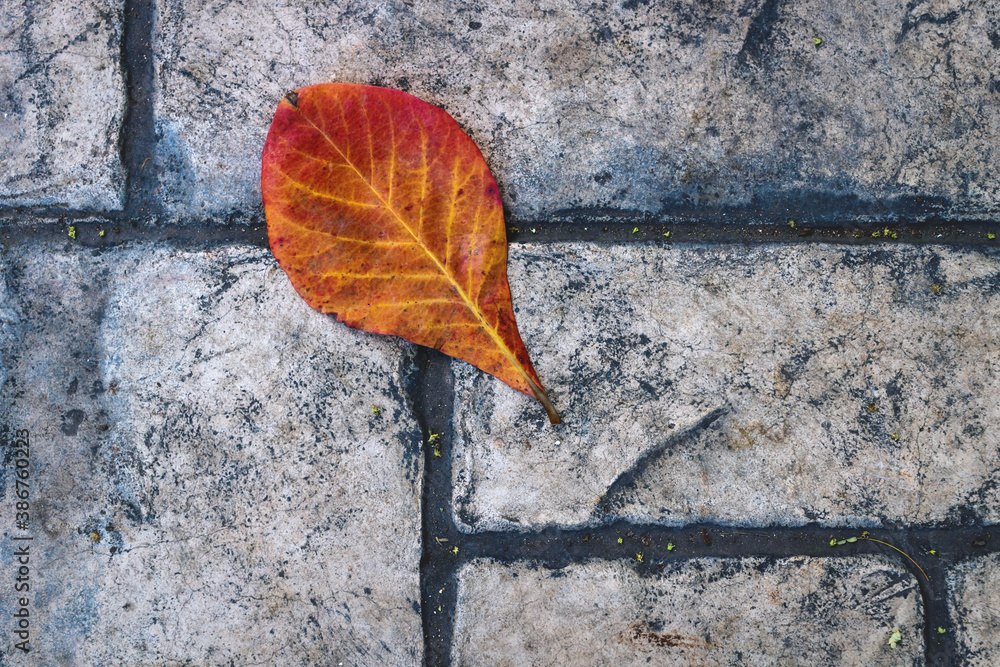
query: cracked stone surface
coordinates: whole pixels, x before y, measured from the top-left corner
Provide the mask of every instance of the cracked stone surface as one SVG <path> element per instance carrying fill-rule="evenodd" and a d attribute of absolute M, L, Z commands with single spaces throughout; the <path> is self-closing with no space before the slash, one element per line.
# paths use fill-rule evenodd
<path fill-rule="evenodd" d="M 549 570 L 534 564 L 506 564 L 485 560 L 473 561 L 460 571 L 453 660 L 455 665 L 600 664 L 629 665 L 918 665 L 923 664 L 922 604 L 916 581 L 908 572 L 883 558 L 802 558 L 770 560 L 755 558 L 736 560 L 700 558 L 684 562 L 666 561 L 661 568 L 637 569 L 633 562 L 593 562 Z M 894 649 L 887 642 L 896 628 L 902 637 Z"/>
<path fill-rule="evenodd" d="M 618 245 L 565 244 L 512 246 L 509 273 L 519 327 L 539 376 L 566 424 L 552 428 L 537 403 L 487 375 L 456 361 L 454 480 L 455 516 L 465 531 L 537 528 L 546 525 L 592 525 L 615 517 L 675 526 L 698 522 L 757 526 L 819 524 L 872 527 L 895 521 L 909 525 L 1000 521 L 1000 439 L 994 425 L 1000 421 L 1000 356 L 995 339 L 1000 302 L 1000 257 L 997 252 L 928 247 Z"/>
<path fill-rule="evenodd" d="M 4 295 L 0 312 L 4 422 L 31 431 L 34 649 L 52 663 L 96 665 L 181 662 L 244 663 L 249 655 L 270 664 L 420 664 L 423 650 L 419 602 L 421 435 L 401 392 L 413 350 L 406 344 L 353 331 L 308 308 L 294 292 L 266 250 L 238 246 L 191 251 L 156 245 L 106 251 L 43 249 L 36 244 L 7 250 L 3 263 Z M 0 477 L 0 521 L 4 525 L 3 568 L 13 570 L 11 474 Z M 12 600 L 3 595 L 0 614 L 10 619 Z"/>
<path fill-rule="evenodd" d="M 949 572 L 948 581 L 950 593 L 950 615 L 955 623 L 956 640 L 963 663 L 971 667 L 986 667 L 1000 663 L 1000 608 L 997 604 L 997 592 L 1000 588 L 1000 555 L 994 554 L 964 561 Z"/>
<path fill-rule="evenodd" d="M 119 131 L 124 116 L 125 90 L 119 59 L 122 31 L 121 0 L 86 0 L 82 2 L 7 0 L 0 5 L 0 149 L 4 165 L 0 175 L 0 206 L 53 205 L 95 210 L 121 208 L 124 189 L 124 173 L 119 160 Z"/>
<path fill-rule="evenodd" d="M 574 207 L 610 207 L 664 214 L 743 206 L 782 224 L 790 214 L 808 223 L 853 211 L 875 215 L 982 217 L 1000 213 L 1000 189 L 994 176 L 1000 153 L 1000 83 L 994 65 L 1000 46 L 1000 6 L 975 0 L 849 2 L 845 0 L 727 0 L 681 4 L 630 0 L 582 5 L 568 0 L 506 0 L 485 4 L 388 1 L 320 6 L 310 2 L 171 0 L 159 3 L 155 39 L 157 165 L 164 170 L 159 192 L 171 214 L 195 220 L 260 209 L 259 157 L 274 108 L 286 92 L 310 84 L 337 81 L 398 87 L 449 111 L 481 147 L 501 187 L 505 207 L 519 219 L 536 219 Z"/>

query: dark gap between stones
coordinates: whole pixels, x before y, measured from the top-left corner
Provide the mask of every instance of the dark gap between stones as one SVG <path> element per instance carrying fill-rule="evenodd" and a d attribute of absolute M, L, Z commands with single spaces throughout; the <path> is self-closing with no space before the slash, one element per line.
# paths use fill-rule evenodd
<path fill-rule="evenodd" d="M 577 242 L 619 244 L 637 243 L 669 246 L 678 243 L 716 244 L 798 244 L 869 245 L 890 248 L 895 245 L 943 245 L 985 250 L 1000 247 L 1000 238 L 989 239 L 989 235 L 1000 236 L 1000 223 L 981 222 L 956 225 L 932 225 L 890 226 L 884 224 L 861 227 L 846 225 L 805 230 L 773 226 L 738 227 L 734 226 L 636 224 L 630 222 L 587 225 L 560 223 L 538 223 L 533 226 L 508 226 L 508 241 L 512 244 L 544 244 Z M 151 242 L 169 242 L 182 246 L 195 246 L 209 242 L 252 245 L 267 248 L 266 224 L 258 221 L 251 222 L 234 215 L 227 224 L 207 225 L 144 222 L 143 213 L 153 210 L 138 204 L 140 211 L 136 214 L 40 209 L 0 211 L 0 241 L 12 243 L 27 240 L 44 242 L 66 240 L 85 247 L 109 247 L 132 241 Z M 74 227 L 75 239 L 67 236 L 70 225 Z M 37 217 L 48 218 L 44 223 L 32 222 Z"/>
<path fill-rule="evenodd" d="M 461 554 L 461 543 L 451 512 L 451 450 L 452 436 L 451 419 L 454 401 L 454 383 L 450 358 L 438 351 L 422 347 L 416 355 L 414 375 L 409 386 L 411 402 L 423 436 L 424 474 L 422 493 L 422 511 L 420 577 L 420 593 L 424 640 L 424 665 L 449 665 L 455 612 L 457 607 L 455 580 L 457 558 L 453 550 L 457 547 Z M 431 442 L 431 433 L 438 436 Z"/>
<path fill-rule="evenodd" d="M 606 525 L 569 530 L 553 528 L 529 532 L 490 532 L 466 534 L 450 532 L 448 546 L 457 540 L 460 552 L 453 555 L 450 578 L 439 574 L 441 581 L 454 582 L 458 569 L 465 563 L 478 558 L 489 558 L 503 563 L 534 562 L 545 568 L 560 569 L 570 564 L 599 560 L 626 560 L 639 575 L 656 576 L 666 561 L 707 557 L 730 558 L 763 557 L 773 559 L 801 556 L 820 558 L 837 558 L 858 555 L 883 555 L 902 565 L 917 580 L 924 610 L 924 636 L 926 664 L 946 666 L 959 664 L 954 637 L 956 627 L 949 615 L 946 575 L 949 568 L 964 559 L 1000 551 L 1000 542 L 991 535 L 992 526 L 921 529 L 872 529 L 869 536 L 896 546 L 914 558 L 927 575 L 929 580 L 903 555 L 876 542 L 861 540 L 852 544 L 830 546 L 830 539 L 862 535 L 862 529 L 833 529 L 812 525 L 803 527 L 762 529 L 700 524 L 677 528 L 617 521 Z M 430 623 L 424 630 L 442 638 L 453 629 L 455 609 L 436 618 L 424 617 Z M 446 549 L 433 542 L 424 545 L 425 556 L 445 560 L 449 555 Z M 428 653 L 427 665 L 449 664 L 447 655 L 434 651 Z M 453 593 L 445 598 L 445 603 L 458 603 Z M 930 548 L 938 552 L 934 557 L 926 553 Z M 937 632 L 938 626 L 947 629 L 943 635 Z M 640 552 L 644 558 L 641 563 L 636 559 Z M 985 540 L 985 546 L 975 546 Z"/>
<path fill-rule="evenodd" d="M 130 219 L 142 219 L 157 214 L 161 209 L 155 190 L 157 166 L 155 157 L 156 139 L 153 104 L 154 76 L 152 41 L 155 9 L 152 0 L 125 0 L 123 36 L 120 56 L 126 87 L 125 115 L 119 139 L 120 156 L 126 175 L 124 213 Z"/>

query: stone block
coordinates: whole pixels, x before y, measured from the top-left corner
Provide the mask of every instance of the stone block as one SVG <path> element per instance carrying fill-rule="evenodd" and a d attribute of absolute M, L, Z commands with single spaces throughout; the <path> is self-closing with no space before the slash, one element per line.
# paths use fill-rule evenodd
<path fill-rule="evenodd" d="M 962 664 L 971 667 L 987 667 L 1000 663 L 1000 609 L 997 605 L 997 592 L 1000 588 L 1000 554 L 991 555 L 967 560 L 954 567 L 948 574 L 950 613 L 954 625 L 955 639 Z"/>
<path fill-rule="evenodd" d="M 34 247 L 8 249 L 3 269 L 7 292 L 3 308 L 4 424 L 31 431 L 31 513 L 29 529 L 13 531 L 12 459 L 5 456 L 0 520 L 6 532 L 0 551 L 9 560 L 15 535 L 31 534 L 33 650 L 54 664 L 245 663 L 249 657 L 271 664 L 420 664 L 423 649 L 419 602 L 421 435 L 403 392 L 413 349 L 403 342 L 353 331 L 314 311 L 299 298 L 266 250 L 238 246 L 185 250 L 157 244 L 101 251 Z M 7 619 L 14 601 L 4 594 L 0 612 Z"/>
<path fill-rule="evenodd" d="M 538 404 L 489 376 L 456 361 L 454 496 L 459 525 L 470 531 L 589 525 L 616 518 L 670 525 L 711 522 L 733 525 L 801 525 L 813 522 L 834 526 L 994 523 L 1000 520 L 1000 437 L 993 425 L 1000 422 L 1000 359 L 997 355 L 996 324 L 1000 311 L 1000 257 L 997 252 L 929 246 L 739 245 L 598 245 L 568 244 L 512 246 L 509 273 L 519 327 L 540 378 L 565 423 L 552 428 Z"/>
<path fill-rule="evenodd" d="M 530 563 L 503 564 L 486 560 L 469 563 L 460 571 L 453 662 L 457 665 L 708 665 L 914 665 L 923 663 L 923 610 L 917 582 L 903 569 L 882 558 L 697 559 L 666 562 L 650 571 L 625 562 L 590 562 L 549 570 Z M 901 633 L 895 648 L 888 643 L 896 629 Z"/>
<path fill-rule="evenodd" d="M 125 109 L 125 91 L 121 66 L 122 0 L 87 0 L 83 2 L 14 0 L 0 4 L 0 92 L 0 152 L 4 164 L 0 178 L 0 206 L 57 206 L 93 210 L 119 209 L 123 203 L 124 175 L 119 156 L 119 135 Z"/>
<path fill-rule="evenodd" d="M 1000 191 L 994 177 L 1000 142 L 1000 106 L 994 103 L 1000 83 L 993 66 L 1000 40 L 1000 10 L 995 3 L 819 0 L 690 3 L 546 1 L 504 0 L 487 4 L 390 0 L 321 5 L 311 2 L 173 0 L 159 3 L 155 38 L 157 162 L 163 172 L 161 194 L 172 214 L 194 220 L 260 209 L 259 157 L 275 106 L 290 89 L 332 81 L 391 86 L 409 92 L 450 112 L 483 150 L 501 188 L 505 206 L 518 219 L 543 220 L 557 211 L 598 207 L 687 216 L 738 209 L 771 221 L 823 222 L 846 215 L 988 217 L 1000 211 Z"/>

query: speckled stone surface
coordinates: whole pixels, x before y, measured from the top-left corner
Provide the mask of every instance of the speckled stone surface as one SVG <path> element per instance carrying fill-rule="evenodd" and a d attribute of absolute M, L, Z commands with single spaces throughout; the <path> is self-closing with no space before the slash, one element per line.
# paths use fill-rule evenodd
<path fill-rule="evenodd" d="M 923 664 L 922 605 L 916 581 L 906 571 L 882 558 L 813 559 L 797 558 L 770 560 L 750 558 L 741 560 L 695 559 L 684 562 L 667 561 L 662 569 L 637 571 L 633 562 L 593 562 L 548 570 L 533 564 L 503 564 L 491 561 L 474 561 L 460 571 L 453 665 L 524 665 L 881 665 L 917 666 Z M 897 628 L 901 637 L 895 648 L 889 646 L 889 638 Z"/>
<path fill-rule="evenodd" d="M 823 245 L 698 246 L 557 244 L 512 246 L 509 273 L 519 327 L 543 383 L 565 423 L 553 428 L 533 400 L 456 361 L 454 488 L 457 518 L 466 530 L 514 529 L 547 525 L 587 525 L 617 517 L 673 525 L 701 522 L 758 526 L 807 524 L 874 526 L 896 521 L 909 525 L 1000 521 L 1000 436 L 994 426 L 1000 421 L 1000 364 L 996 327 L 1000 314 L 1000 257 L 996 252 L 913 246 L 856 247 Z"/>
<path fill-rule="evenodd" d="M 0 172 L 0 206 L 51 205 L 95 210 L 116 209 L 122 205 L 124 175 L 119 158 L 119 132 L 125 109 L 124 81 L 120 64 L 120 41 L 122 34 L 121 0 L 85 0 L 79 3 L 66 0 L 6 0 L 0 4 Z"/>
<path fill-rule="evenodd" d="M 46 664 L 246 664 L 251 657 L 263 664 L 419 665 L 423 651 L 419 603 L 421 437 L 402 393 L 413 350 L 406 343 L 353 331 L 307 308 L 265 250 L 238 246 L 187 252 L 161 245 L 100 252 L 34 246 L 9 249 L 3 264 L 2 348 L 4 424 L 31 430 L 33 648 Z M 13 572 L 13 494 L 7 488 L 1 508 L 3 571 Z M 12 600 L 0 595 L 0 615 L 10 619 Z"/>
<path fill-rule="evenodd" d="M 951 594 L 950 609 L 962 664 L 971 667 L 989 667 L 1000 663 L 1000 605 L 997 600 L 1000 589 L 1000 555 L 992 554 L 960 563 L 949 572 L 948 583 Z"/>
<path fill-rule="evenodd" d="M 167 0 L 158 4 L 155 37 L 157 166 L 165 170 L 159 192 L 170 214 L 194 220 L 260 209 L 259 158 L 273 110 L 286 92 L 306 85 L 337 81 L 398 87 L 449 111 L 483 150 L 501 188 L 505 206 L 519 219 L 542 219 L 551 212 L 578 207 L 609 207 L 665 214 L 742 206 L 775 223 L 794 215 L 808 223 L 863 210 L 873 215 L 980 217 L 1000 213 L 1000 192 L 994 177 L 1000 156 L 1000 83 L 994 66 L 1000 45 L 1000 8 L 994 3 L 971 0 L 914 1 L 772 0 L 663 3 L 635 0 L 582 4 L 565 0 L 504 0 L 483 5 L 459 2 L 385 0 L 322 5 L 310 2 Z"/>

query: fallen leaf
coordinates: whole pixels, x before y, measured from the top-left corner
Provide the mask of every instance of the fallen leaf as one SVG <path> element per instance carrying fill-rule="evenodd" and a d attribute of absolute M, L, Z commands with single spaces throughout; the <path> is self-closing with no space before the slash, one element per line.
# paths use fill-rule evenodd
<path fill-rule="evenodd" d="M 506 273 L 507 245 L 498 187 L 478 148 L 445 111 L 398 90 L 338 83 L 310 86 L 289 94 L 278 106 L 263 150 L 261 183 L 271 250 L 300 295 L 316 310 L 333 314 L 346 325 L 375 333 L 392 334 L 464 360 L 540 401 L 554 425 L 561 422 L 532 366 L 516 325 Z"/>

